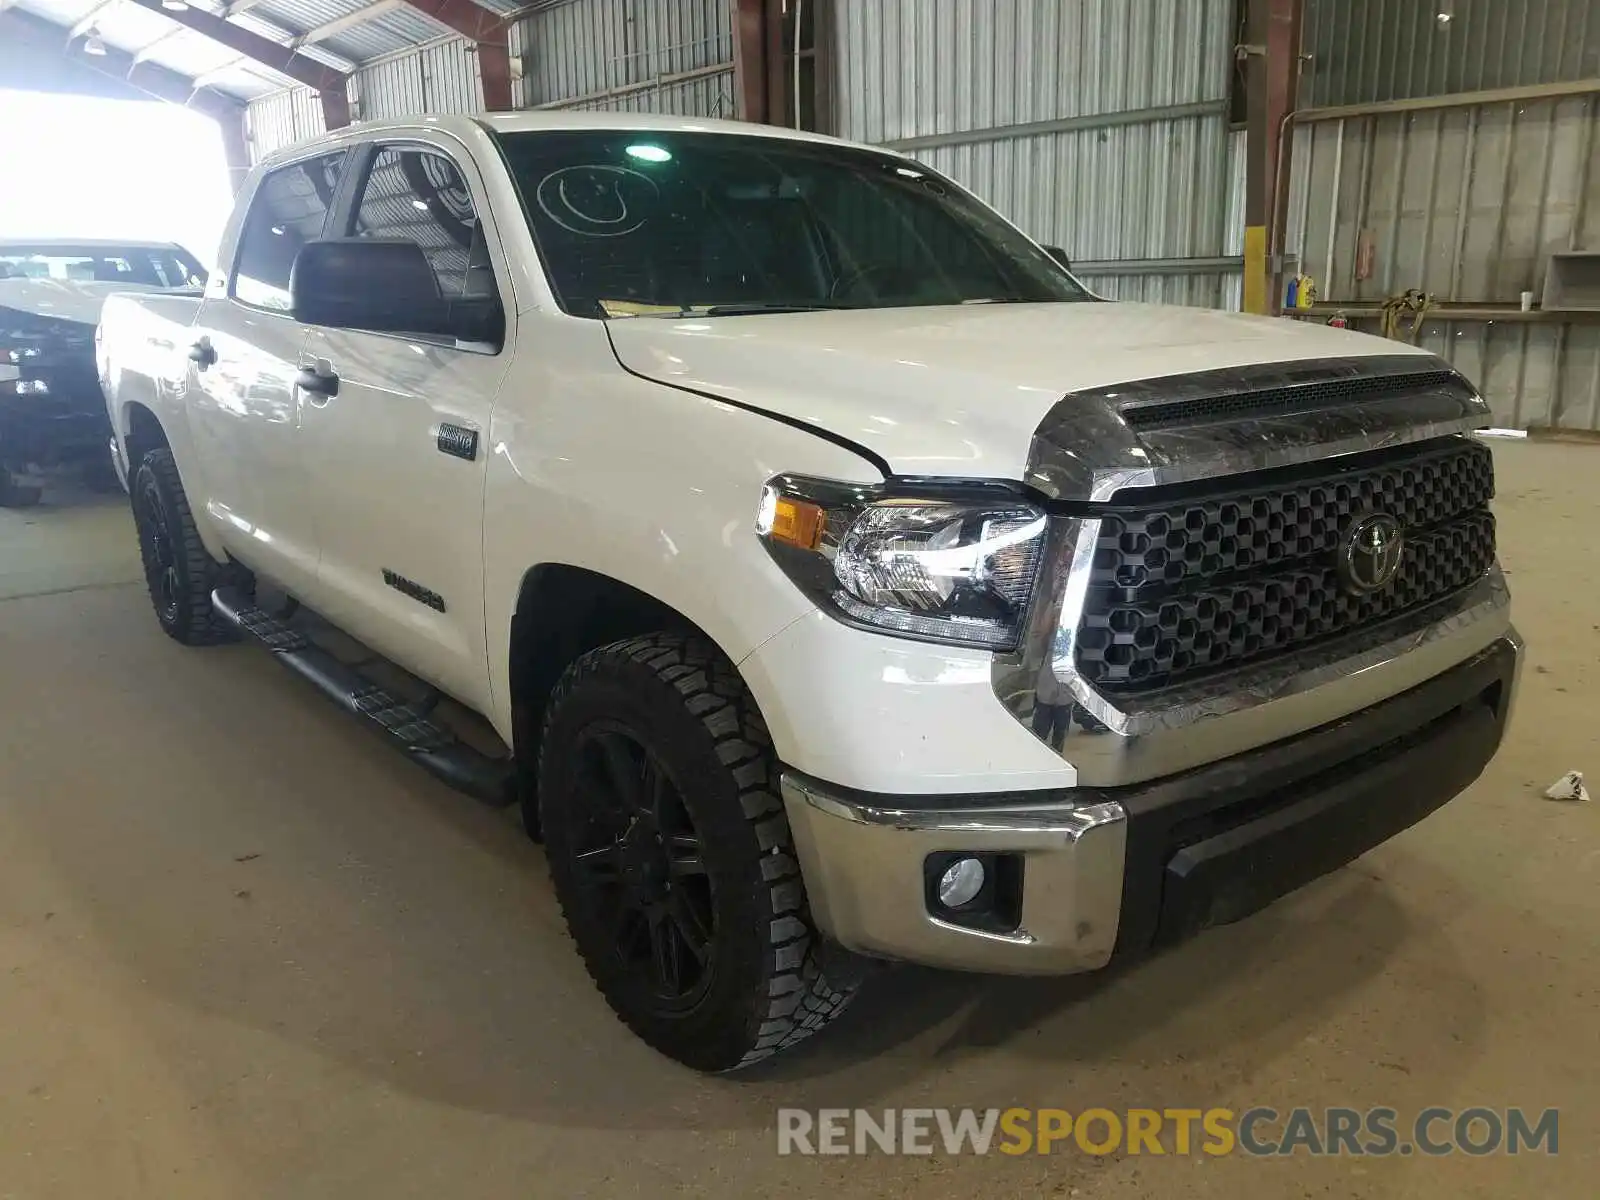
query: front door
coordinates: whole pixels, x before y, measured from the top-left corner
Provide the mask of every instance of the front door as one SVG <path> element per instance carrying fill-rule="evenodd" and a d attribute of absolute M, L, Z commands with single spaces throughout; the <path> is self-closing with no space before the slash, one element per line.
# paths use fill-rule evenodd
<path fill-rule="evenodd" d="M 483 711 L 489 704 L 484 620 L 482 519 L 491 409 L 510 357 L 495 264 L 500 244 L 479 218 L 480 180 L 442 147 L 408 142 L 370 146 L 363 153 L 365 177 L 340 221 L 340 236 L 411 240 L 421 246 L 460 325 L 456 336 L 398 335 L 313 325 L 302 350 L 302 365 L 337 387 L 302 393 L 303 445 L 309 500 L 323 516 L 316 604 L 329 619 L 455 697 Z"/>
<path fill-rule="evenodd" d="M 190 421 L 202 477 L 188 482 L 197 505 L 219 527 L 229 550 L 245 563 L 291 591 L 305 594 L 315 582 L 318 556 L 317 513 L 308 501 L 300 435 L 304 398 L 295 384 L 307 332 L 289 314 L 288 273 L 301 244 L 322 236 L 346 153 L 342 151 L 307 159 L 269 172 L 257 186 L 242 223 L 236 261 L 210 282 L 193 330 Z"/>

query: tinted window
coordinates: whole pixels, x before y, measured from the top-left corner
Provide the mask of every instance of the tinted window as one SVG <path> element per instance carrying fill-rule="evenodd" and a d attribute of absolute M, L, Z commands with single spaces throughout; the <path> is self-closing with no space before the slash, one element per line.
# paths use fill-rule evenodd
<path fill-rule="evenodd" d="M 504 134 L 499 138 L 559 301 L 568 312 L 592 316 L 709 311 L 709 315 L 773 308 L 836 308 L 1092 299 L 1060 266 L 988 208 L 935 173 L 907 159 L 825 143 L 695 133 L 606 131 Z"/>
<path fill-rule="evenodd" d="M 233 281 L 233 295 L 244 303 L 286 312 L 291 308 L 288 287 L 291 267 L 301 246 L 322 236 L 327 213 L 332 203 L 344 157 L 343 151 L 274 170 L 263 178 L 244 222 Z"/>
<path fill-rule="evenodd" d="M 449 304 L 461 340 L 499 344 L 503 337 L 503 320 L 486 240 L 465 181 L 454 162 L 444 155 L 410 148 L 384 147 L 375 155 L 356 210 L 352 234 L 357 237 L 410 240 L 420 246 L 432 269 L 441 295 Z"/>

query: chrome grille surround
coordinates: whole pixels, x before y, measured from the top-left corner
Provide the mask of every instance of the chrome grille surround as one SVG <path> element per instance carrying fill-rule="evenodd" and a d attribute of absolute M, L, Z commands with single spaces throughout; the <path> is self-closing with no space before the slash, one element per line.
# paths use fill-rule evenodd
<path fill-rule="evenodd" d="M 1442 600 L 1332 639 L 1192 682 L 1137 695 L 1107 696 L 1077 670 L 1077 644 L 1101 533 L 1101 506 L 1123 491 L 1227 477 L 1437 439 L 1462 438 L 1489 423 L 1489 406 L 1459 374 L 1442 383 L 1437 357 L 1415 354 L 1264 365 L 1140 382 L 1068 395 L 1053 408 L 1036 433 L 1025 480 L 1055 503 L 1044 568 L 1022 644 L 1015 653 L 995 657 L 991 673 L 995 693 L 1012 713 L 1075 767 L 1079 784 L 1100 787 L 1143 782 L 1212 762 L 1321 725 L 1415 686 L 1513 632 L 1509 617 L 1509 595 L 1498 565 Z M 1136 430 L 1121 415 L 1132 405 L 1173 403 L 1272 389 L 1279 396 L 1306 387 L 1308 403 L 1299 411 L 1279 400 L 1271 412 L 1241 420 L 1196 419 L 1195 423 Z M 1416 390 L 1396 386 L 1395 376 L 1418 375 Z M 1356 383 L 1375 380 L 1368 400 Z"/>

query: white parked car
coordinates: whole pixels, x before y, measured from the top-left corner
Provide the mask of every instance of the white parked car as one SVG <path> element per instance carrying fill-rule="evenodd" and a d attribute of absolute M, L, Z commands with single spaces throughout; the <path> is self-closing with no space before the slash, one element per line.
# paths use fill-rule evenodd
<path fill-rule="evenodd" d="M 93 340 L 104 298 L 115 291 L 146 292 L 168 291 L 198 295 L 205 273 L 189 253 L 173 243 L 126 241 L 0 238 L 0 506 L 27 506 L 39 501 L 46 476 L 55 468 L 84 466 L 115 489 L 106 455 L 111 433 L 96 376 Z"/>
<path fill-rule="evenodd" d="M 1049 254 L 952 181 L 899 154 L 761 126 L 628 115 L 527 113 L 364 124 L 272 157 L 249 176 L 203 299 L 115 296 L 104 311 L 99 362 L 159 623 L 180 643 L 215 643 L 242 629 L 446 779 L 478 795 L 515 800 L 546 852 L 577 950 L 621 1019 L 659 1050 L 702 1070 L 732 1070 L 794 1044 L 838 1014 L 873 958 L 1011 974 L 1086 971 L 1253 910 L 1411 825 L 1469 785 L 1497 749 L 1521 656 L 1496 555 L 1485 401 L 1440 359 L 1406 346 L 1309 324 L 1098 300 Z M 419 695 L 381 689 L 326 649 L 307 610 L 405 668 Z M 488 718 L 505 753 L 472 750 L 434 705 L 441 694 Z"/>

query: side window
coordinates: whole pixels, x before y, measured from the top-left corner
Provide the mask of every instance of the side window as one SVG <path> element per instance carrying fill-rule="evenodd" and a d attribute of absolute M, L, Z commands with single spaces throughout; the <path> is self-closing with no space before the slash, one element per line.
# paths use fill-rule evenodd
<path fill-rule="evenodd" d="M 232 295 L 244 304 L 285 312 L 289 311 L 289 274 L 296 255 L 303 244 L 321 237 L 346 154 L 342 151 L 277 169 L 263 178 L 244 221 L 232 284 Z"/>
<path fill-rule="evenodd" d="M 355 212 L 353 236 L 405 240 L 418 244 L 433 271 L 442 298 L 448 301 L 458 340 L 491 345 L 498 349 L 504 339 L 504 321 L 487 244 L 465 180 L 453 161 L 444 155 L 419 149 L 384 146 L 375 155 Z"/>

